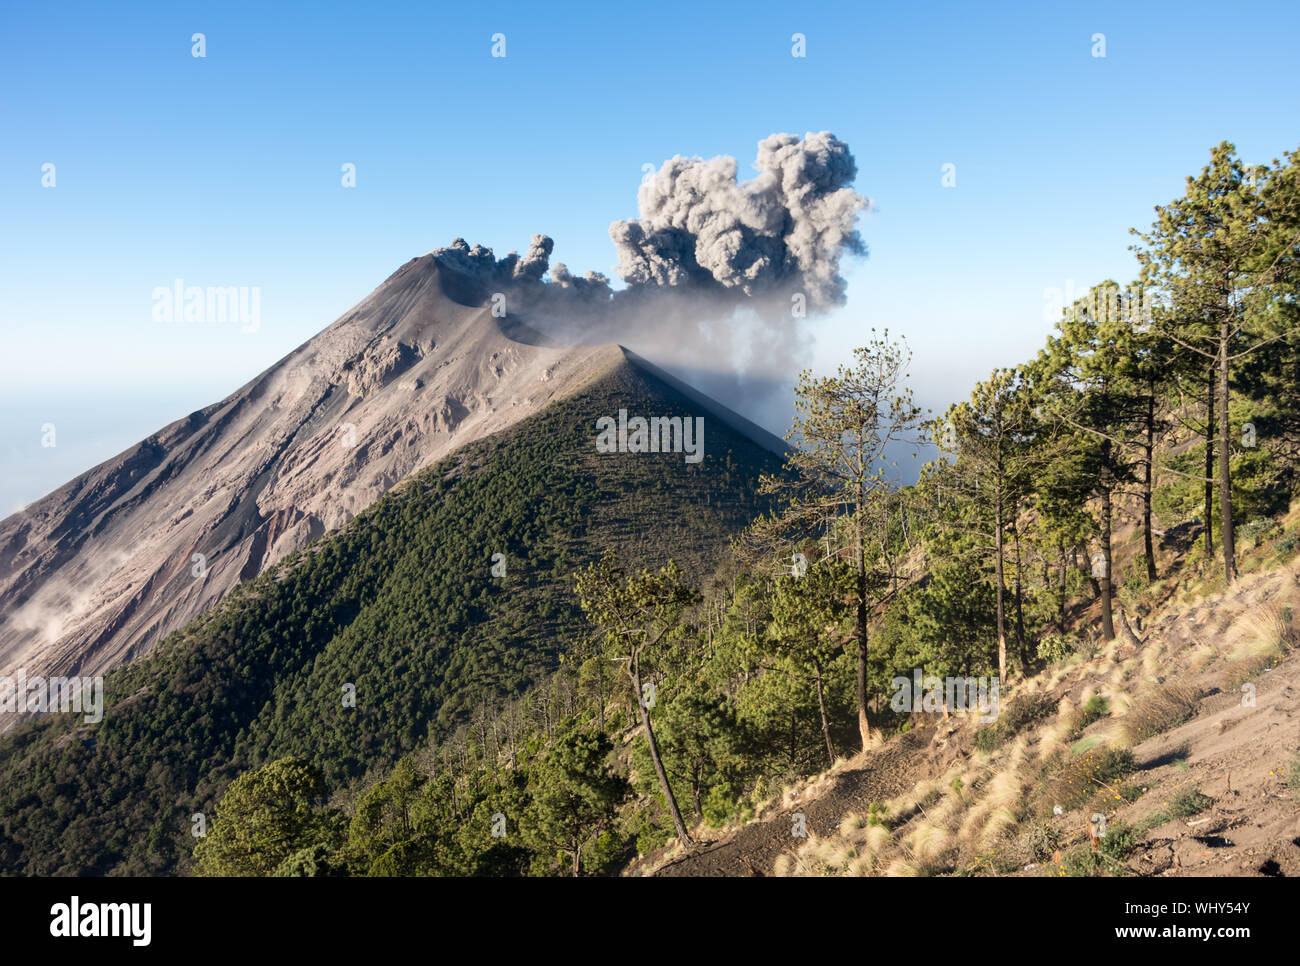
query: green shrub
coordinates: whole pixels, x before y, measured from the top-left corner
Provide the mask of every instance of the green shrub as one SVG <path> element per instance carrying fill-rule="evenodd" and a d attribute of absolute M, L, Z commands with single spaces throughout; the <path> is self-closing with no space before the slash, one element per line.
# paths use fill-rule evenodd
<path fill-rule="evenodd" d="M 886 807 L 874 801 L 869 804 L 867 820 L 867 826 L 873 826 L 890 827 L 890 816 Z"/>
<path fill-rule="evenodd" d="M 1109 708 L 1107 700 L 1099 695 L 1094 695 L 1083 706 L 1081 717 L 1081 727 L 1085 727 L 1108 714 Z"/>
<path fill-rule="evenodd" d="M 582 865 L 588 872 L 596 874 L 608 874 L 633 857 L 637 843 L 630 837 L 611 829 L 603 832 L 582 850 Z"/>
<path fill-rule="evenodd" d="M 1030 857 L 1037 861 L 1045 860 L 1055 853 L 1060 846 L 1062 832 L 1047 821 L 1034 823 L 1026 832 L 1024 838 L 1025 848 Z"/>
<path fill-rule="evenodd" d="M 1176 817 L 1186 818 L 1200 813 L 1212 804 L 1213 800 L 1196 789 L 1187 789 L 1180 793 L 1174 800 L 1171 806 L 1171 812 Z"/>
<path fill-rule="evenodd" d="M 1095 695 L 1074 713 L 1071 723 L 1071 737 L 1077 737 L 1090 725 L 1101 718 L 1109 714 L 1109 706 L 1107 700 L 1099 695 Z M 1077 753 L 1092 745 L 1086 745 L 1081 748 L 1077 747 L 1073 750 Z"/>
<path fill-rule="evenodd" d="M 1089 877 L 1098 874 L 1100 870 L 1100 864 L 1095 854 L 1087 847 L 1075 847 L 1063 854 L 1061 861 L 1062 874 L 1071 877 Z"/>
<path fill-rule="evenodd" d="M 1094 851 L 1087 845 L 1075 847 L 1063 854 L 1061 862 L 1061 874 L 1071 877 L 1090 877 L 1104 875 L 1124 875 L 1126 870 L 1123 864 L 1102 850 Z"/>
<path fill-rule="evenodd" d="M 1028 726 L 1055 713 L 1056 704 L 1050 697 L 1042 696 L 1018 695 L 1007 703 L 1006 707 L 1000 710 L 996 724 L 977 730 L 975 736 L 976 749 L 986 753 L 990 753 Z"/>
<path fill-rule="evenodd" d="M 1140 834 L 1138 830 L 1121 820 L 1117 820 L 1107 828 L 1099 846 L 1101 853 L 1118 862 L 1126 858 L 1135 848 Z"/>
<path fill-rule="evenodd" d="M 625 830 L 625 834 L 634 839 L 636 851 L 640 855 L 646 855 L 663 846 L 674 837 L 674 832 L 671 828 L 657 824 L 651 817 L 648 809 L 638 809 Z"/>
<path fill-rule="evenodd" d="M 1212 804 L 1213 800 L 1194 789 L 1186 789 L 1177 796 L 1169 807 L 1150 814 L 1137 823 L 1137 832 L 1141 834 L 1165 824 L 1177 818 L 1187 818 L 1202 812 Z"/>
<path fill-rule="evenodd" d="M 1241 544 L 1243 548 L 1257 547 L 1281 529 L 1280 523 L 1266 517 L 1252 520 L 1236 531 L 1241 536 Z"/>
<path fill-rule="evenodd" d="M 1063 662 L 1073 655 L 1076 650 L 1075 642 L 1071 637 L 1061 634 L 1047 634 L 1038 642 L 1037 653 L 1039 658 L 1049 664 Z"/>
<path fill-rule="evenodd" d="M 1122 862 L 1134 850 L 1141 832 L 1121 820 L 1116 820 L 1106 831 L 1095 850 L 1089 845 L 1076 846 L 1063 854 L 1061 862 L 1061 874 L 1071 877 L 1089 877 L 1101 875 L 1125 875 L 1127 871 Z"/>
<path fill-rule="evenodd" d="M 1083 805 L 1100 792 L 1113 794 L 1111 787 L 1134 770 L 1134 757 L 1128 749 L 1108 749 L 1092 748 L 1067 763 L 1047 782 L 1042 799 L 1043 807 L 1049 809 L 1057 805 L 1068 811 Z"/>
<path fill-rule="evenodd" d="M 1124 782 L 1117 787 L 1116 792 L 1119 797 L 1127 803 L 1132 803 L 1136 801 L 1145 793 L 1146 789 L 1132 782 Z"/>
<path fill-rule="evenodd" d="M 1026 727 L 1055 713 L 1056 704 L 1049 696 L 1018 695 L 1009 702 L 1005 711 L 1000 713 L 997 726 L 1003 729 L 1007 737 L 1017 734 Z"/>
<path fill-rule="evenodd" d="M 1101 754 L 1096 778 L 1105 783 L 1109 783 L 1127 776 L 1134 770 L 1135 762 L 1132 752 L 1127 749 L 1109 749 Z"/>

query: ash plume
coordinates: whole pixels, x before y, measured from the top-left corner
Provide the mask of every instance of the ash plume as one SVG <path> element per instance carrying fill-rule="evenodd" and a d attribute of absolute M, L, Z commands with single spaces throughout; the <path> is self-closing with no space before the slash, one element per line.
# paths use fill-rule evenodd
<path fill-rule="evenodd" d="M 571 344 L 614 341 L 625 344 L 735 408 L 756 406 L 775 386 L 788 384 L 809 349 L 809 338 L 800 326 L 803 314 L 827 311 L 844 303 L 846 283 L 839 271 L 842 257 L 867 253 L 855 224 L 870 202 L 850 187 L 858 171 L 848 145 L 826 132 L 805 135 L 775 134 L 759 142 L 753 179 L 738 181 L 738 163 L 733 157 L 698 158 L 672 157 L 642 183 L 638 197 L 639 217 L 612 222 L 609 232 L 618 256 L 616 270 L 626 287 L 616 291 L 605 274 L 591 271 L 576 276 L 564 263 L 549 264 L 555 243 L 546 235 L 534 235 L 526 252 L 497 259 L 491 249 L 456 239 L 451 246 L 433 251 L 441 264 L 472 278 L 487 290 L 506 293 L 510 313 L 550 339 Z"/>
<path fill-rule="evenodd" d="M 618 273 L 631 286 L 692 286 L 729 290 L 753 299 L 779 289 L 804 292 L 812 308 L 827 308 L 844 302 L 844 280 L 838 275 L 841 254 L 862 254 L 865 249 L 855 228 L 856 214 L 867 202 L 848 186 L 856 176 L 856 165 L 847 145 L 827 132 L 799 137 L 779 133 L 759 142 L 755 179 L 739 184 L 735 158 L 689 159 L 678 156 L 666 162 L 638 193 L 641 218 L 615 222 L 609 230 L 618 251 Z"/>

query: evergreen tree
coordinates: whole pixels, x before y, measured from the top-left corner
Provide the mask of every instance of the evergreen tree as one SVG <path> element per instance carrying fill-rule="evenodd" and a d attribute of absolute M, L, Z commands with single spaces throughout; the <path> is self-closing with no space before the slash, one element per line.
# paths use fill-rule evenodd
<path fill-rule="evenodd" d="M 734 705 L 725 697 L 693 681 L 658 707 L 656 732 L 670 781 L 688 795 L 695 818 L 718 823 L 731 817 L 731 804 L 737 796 L 740 784 L 747 771 L 747 764 L 757 750 L 751 744 L 747 730 L 738 718 Z M 647 763 L 642 757 L 643 744 L 638 743 L 634 750 L 634 761 L 639 771 Z"/>
<path fill-rule="evenodd" d="M 616 807 L 626 795 L 626 781 L 611 772 L 608 761 L 614 745 L 602 731 L 572 731 L 558 738 L 532 776 L 531 800 L 526 812 L 524 836 L 536 849 L 562 852 L 569 857 L 571 875 L 581 875 L 583 850 L 602 835 L 611 824 Z"/>
<path fill-rule="evenodd" d="M 851 568 L 831 558 L 809 567 L 805 572 L 779 580 L 772 598 L 772 620 L 769 630 L 771 644 L 776 656 L 788 658 L 798 679 L 811 681 L 816 696 L 822 733 L 826 746 L 828 766 L 833 766 L 836 758 L 831 726 L 827 710 L 827 678 L 833 664 L 844 648 L 839 624 L 848 611 L 847 601 L 853 600 L 853 573 Z"/>
<path fill-rule="evenodd" d="M 671 561 L 657 572 L 646 569 L 634 575 L 626 575 L 616 566 L 614 553 L 606 552 L 603 557 L 576 576 L 577 594 L 588 619 L 601 633 L 606 655 L 625 663 L 659 785 L 682 847 L 689 851 L 693 845 L 667 777 L 648 712 L 653 702 L 653 683 L 648 688 L 644 676 L 661 652 L 684 632 L 682 621 L 684 609 L 698 596 L 681 581 L 680 569 Z"/>
<path fill-rule="evenodd" d="M 1118 289 L 1108 281 L 1068 309 L 1055 337 L 1049 339 L 1044 358 L 1054 380 L 1045 396 L 1044 412 L 1063 424 L 1065 445 L 1071 452 L 1066 464 L 1070 475 L 1058 473 L 1055 480 L 1081 499 L 1095 498 L 1096 539 L 1100 550 L 1094 555 L 1093 573 L 1099 584 L 1104 640 L 1115 637 L 1113 607 L 1115 579 L 1112 535 L 1115 518 L 1115 499 L 1125 486 L 1137 481 L 1137 454 L 1147 409 L 1128 363 L 1132 356 L 1134 329 L 1121 318 L 1112 297 Z"/>
<path fill-rule="evenodd" d="M 1033 441 L 1039 427 L 1023 370 L 998 370 L 987 380 L 977 385 L 968 402 L 955 404 L 933 428 L 941 438 L 942 448 L 956 455 L 955 473 L 947 475 L 970 504 L 985 511 L 965 515 L 963 522 L 968 532 L 975 531 L 982 539 L 979 545 L 992 560 L 995 592 L 999 679 L 1005 684 L 1007 671 L 1007 616 L 1006 612 L 1007 532 L 1015 534 L 1016 634 L 1022 659 L 1026 656 L 1018 520 L 1022 509 L 1029 496 L 1036 459 Z"/>
<path fill-rule="evenodd" d="M 857 656 L 857 693 L 859 734 L 862 750 L 869 748 L 868 693 L 868 626 L 871 613 L 899 590 L 901 563 L 900 548 L 890 540 L 889 514 L 894 507 L 891 498 L 899 486 L 893 457 L 900 444 L 916 443 L 921 414 L 906 383 L 910 355 L 901 342 L 890 341 L 887 332 L 854 351 L 854 366 L 839 368 L 835 376 L 817 377 L 805 369 L 796 384 L 795 417 L 787 437 L 796 446 L 785 464 L 794 477 L 793 483 L 766 476 L 765 490 L 789 495 L 789 505 L 782 518 L 787 527 L 804 537 L 829 519 L 836 522 L 826 532 L 828 543 L 834 540 L 833 554 L 846 549 L 854 571 L 852 598 Z"/>
<path fill-rule="evenodd" d="M 1166 310 L 1156 316 L 1161 334 L 1201 361 L 1214 376 L 1214 418 L 1218 425 L 1215 436 L 1216 465 L 1212 474 L 1218 485 L 1220 532 L 1225 578 L 1230 585 L 1236 578 L 1231 464 L 1233 435 L 1230 418 L 1234 370 L 1254 352 L 1295 332 L 1294 314 L 1274 312 L 1277 301 L 1293 290 L 1300 238 L 1293 173 L 1275 160 L 1272 168 L 1243 166 L 1230 142 L 1222 142 L 1211 151 L 1211 160 L 1198 177 L 1188 177 L 1184 196 L 1156 209 L 1157 217 L 1149 231 L 1138 234 L 1143 244 L 1137 249 L 1144 285 L 1160 290 Z"/>
<path fill-rule="evenodd" d="M 331 826 L 330 817 L 317 809 L 326 789 L 320 771 L 301 759 L 283 758 L 239 777 L 231 783 L 216 809 L 216 819 L 208 834 L 199 840 L 194 851 L 198 874 L 213 876 L 267 876 L 293 854 L 316 843 L 329 833 Z"/>

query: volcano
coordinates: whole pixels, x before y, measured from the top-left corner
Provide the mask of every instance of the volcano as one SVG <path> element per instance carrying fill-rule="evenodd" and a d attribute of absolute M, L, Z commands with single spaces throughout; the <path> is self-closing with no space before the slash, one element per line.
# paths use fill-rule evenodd
<path fill-rule="evenodd" d="M 560 345 L 518 317 L 497 318 L 483 284 L 434 252 L 407 262 L 353 309 L 227 398 L 175 422 L 0 522 L 0 676 L 22 668 L 29 674 L 100 674 L 149 652 L 158 641 L 223 599 L 228 592 L 316 538 L 336 530 L 403 480 L 476 440 L 495 435 L 619 367 L 630 367 L 771 453 L 784 453 L 784 442 L 619 345 Z"/>

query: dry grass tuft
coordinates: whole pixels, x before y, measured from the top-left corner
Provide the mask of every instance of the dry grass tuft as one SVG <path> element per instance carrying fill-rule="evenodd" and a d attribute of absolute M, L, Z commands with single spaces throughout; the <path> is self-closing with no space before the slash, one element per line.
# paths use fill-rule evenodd
<path fill-rule="evenodd" d="M 865 877 L 873 875 L 877 862 L 876 857 L 872 855 L 860 855 L 851 860 L 844 869 L 844 875 L 852 877 Z"/>
<path fill-rule="evenodd" d="M 1166 661 L 1166 648 L 1163 642 L 1156 644 L 1149 643 L 1142 656 L 1142 669 L 1144 674 L 1149 677 L 1153 677 L 1159 674 Z"/>
<path fill-rule="evenodd" d="M 891 877 L 917 877 L 922 875 L 924 870 L 918 862 L 902 857 L 898 857 L 885 869 L 884 875 Z"/>
<path fill-rule="evenodd" d="M 942 794 L 942 780 L 935 779 L 919 782 L 910 789 L 891 800 L 887 804 L 888 813 L 896 818 L 899 823 L 907 821 L 924 809 L 928 809 L 939 800 Z"/>
<path fill-rule="evenodd" d="M 1194 714 L 1200 697 L 1200 690 L 1190 685 L 1168 682 L 1139 697 L 1122 720 L 1118 733 L 1125 744 L 1135 745 L 1149 737 L 1166 732 L 1187 720 Z"/>
<path fill-rule="evenodd" d="M 1040 759 L 1046 760 L 1063 751 L 1067 746 L 1067 741 L 1073 729 L 1073 716 L 1049 725 L 1040 730 L 1039 753 Z"/>
<path fill-rule="evenodd" d="M 993 810 L 984 828 L 979 841 L 981 848 L 986 850 L 993 849 L 1013 838 L 1018 824 L 1014 813 L 1009 807 L 1002 807 Z"/>
<path fill-rule="evenodd" d="M 1232 626 L 1227 636 L 1230 646 L 1228 657 L 1231 661 L 1252 662 L 1263 658 L 1272 659 L 1282 657 L 1290 647 L 1291 627 L 1285 617 L 1283 608 L 1275 603 L 1267 603 L 1248 608 Z"/>
<path fill-rule="evenodd" d="M 1013 768 L 1008 768 L 994 776 L 986 786 L 984 800 L 994 808 L 1010 808 L 1022 799 L 1024 788 L 1024 782 L 1017 770 Z"/>
<path fill-rule="evenodd" d="M 1218 652 L 1216 648 L 1207 644 L 1202 644 L 1195 647 L 1188 655 L 1187 660 L 1189 669 L 1194 673 L 1199 673 L 1207 668 L 1212 662 L 1218 658 Z"/>

